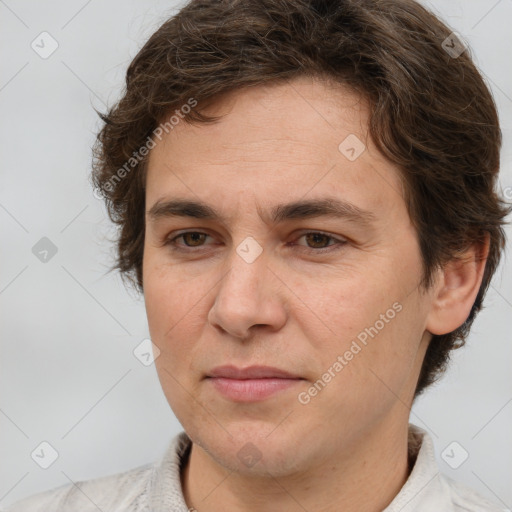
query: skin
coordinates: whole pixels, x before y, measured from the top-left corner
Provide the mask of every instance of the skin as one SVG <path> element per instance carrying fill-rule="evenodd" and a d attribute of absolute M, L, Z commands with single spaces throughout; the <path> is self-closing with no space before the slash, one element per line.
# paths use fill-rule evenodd
<path fill-rule="evenodd" d="M 240 89 L 218 98 L 204 112 L 224 116 L 218 124 L 192 126 L 182 121 L 150 151 L 146 188 L 146 230 L 143 263 L 144 293 L 151 339 L 161 352 L 155 363 L 165 397 L 194 444 L 181 478 L 186 503 L 200 512 L 233 511 L 382 511 L 393 499 L 408 478 L 407 435 L 410 408 L 424 355 L 432 334 L 448 333 L 463 323 L 479 290 L 487 248 L 473 245 L 464 255 L 464 262 L 451 262 L 437 272 L 434 285 L 428 291 L 418 288 L 423 269 L 416 233 L 406 210 L 398 169 L 381 155 L 367 135 L 368 106 L 358 94 L 317 79 L 302 77 L 288 83 Z M 212 368 L 227 363 L 243 368 L 253 365 L 270 365 L 298 374 L 303 380 L 263 401 L 249 403 L 234 402 L 221 395 L 205 377 Z M 273 226 L 264 217 L 274 204 L 327 196 L 341 198 L 375 214 L 372 226 L 363 226 L 344 219 L 325 217 L 289 220 Z M 402 308 L 307 405 L 298 400 L 350 347 L 353 340 L 397 302 Z M 147 213 L 156 202 L 173 197 L 204 201 L 222 212 L 224 221 L 176 217 L 154 219 Z M 366 150 L 352 162 L 337 147 L 351 133 L 366 144 Z M 257 240 L 263 252 L 249 264 L 235 250 L 248 235 Z M 184 251 L 173 251 L 165 242 L 185 230 L 208 234 L 198 242 L 186 236 L 175 241 Z M 260 460 L 252 466 L 245 465 L 236 454 L 245 446 Z M 312 240 L 303 235 L 318 230 L 334 238 Z M 337 240 L 347 242 L 328 252 L 313 252 L 325 246 L 333 247 Z"/>

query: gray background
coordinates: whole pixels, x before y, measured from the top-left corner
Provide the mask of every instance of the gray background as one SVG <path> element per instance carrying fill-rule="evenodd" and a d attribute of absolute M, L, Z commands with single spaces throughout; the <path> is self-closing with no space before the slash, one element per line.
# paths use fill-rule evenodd
<path fill-rule="evenodd" d="M 153 364 L 147 368 L 134 357 L 133 350 L 148 335 L 143 300 L 126 292 L 117 274 L 105 274 L 114 254 L 109 239 L 114 235 L 101 202 L 93 196 L 88 180 L 91 158 L 90 148 L 99 125 L 93 106 L 103 111 L 116 100 L 121 90 L 127 65 L 151 33 L 177 8 L 178 3 L 153 0 L 0 1 L 0 96 L 1 118 L 0 227 L 0 391 L 0 506 L 54 486 L 126 470 L 158 458 L 180 426 L 163 397 Z M 502 506 L 512 509 L 512 397 L 510 316 L 512 312 L 512 267 L 509 254 L 503 261 L 466 347 L 455 354 L 449 373 L 414 406 L 410 420 L 432 433 L 441 470 L 453 478 L 463 481 Z M 510 67 L 512 0 L 439 0 L 426 2 L 469 42 L 476 62 L 487 78 L 499 107 L 504 137 L 501 186 L 512 200 L 512 76 Z M 48 442 L 60 453 L 57 461 L 44 471 L 29 455 L 44 441 Z M 470 456 L 458 469 L 451 469 L 440 455 L 455 440 Z M 58 42 L 58 49 L 45 60 L 31 48 L 31 44 L 45 30 Z M 57 253 L 44 264 L 31 250 L 45 236 L 57 247 Z M 461 449 L 457 444 L 453 453 L 459 458 Z"/>

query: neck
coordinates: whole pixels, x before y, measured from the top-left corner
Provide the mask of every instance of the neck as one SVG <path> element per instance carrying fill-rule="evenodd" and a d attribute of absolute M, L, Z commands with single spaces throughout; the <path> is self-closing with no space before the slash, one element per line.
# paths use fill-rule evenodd
<path fill-rule="evenodd" d="M 408 455 L 408 423 L 397 429 L 396 423 L 388 425 L 383 423 L 359 436 L 356 442 L 332 453 L 332 457 L 319 467 L 310 468 L 282 477 L 256 477 L 244 475 L 229 470 L 219 464 L 198 445 L 193 443 L 188 461 L 182 472 L 182 486 L 186 503 L 197 512 L 254 512 L 264 510 L 269 512 L 314 510 L 320 512 L 362 512 L 380 512 L 388 506 L 401 489 L 410 474 Z"/>

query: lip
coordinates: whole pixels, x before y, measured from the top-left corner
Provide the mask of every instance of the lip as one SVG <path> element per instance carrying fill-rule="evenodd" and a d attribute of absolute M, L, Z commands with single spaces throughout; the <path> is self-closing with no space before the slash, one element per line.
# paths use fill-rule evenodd
<path fill-rule="evenodd" d="M 267 366 L 253 366 L 245 368 L 238 368 L 231 365 L 217 367 L 210 371 L 207 376 L 210 377 L 216 377 L 241 380 L 248 379 L 264 379 L 269 378 L 292 379 L 300 379 L 301 377 L 278 368 Z"/>
<path fill-rule="evenodd" d="M 274 367 L 264 366 L 254 366 L 246 368 L 239 368 L 232 366 L 223 366 L 212 369 L 207 376 L 207 380 L 211 382 L 216 391 L 232 401 L 239 402 L 255 402 L 263 400 L 294 386 L 303 379 L 298 376 Z"/>

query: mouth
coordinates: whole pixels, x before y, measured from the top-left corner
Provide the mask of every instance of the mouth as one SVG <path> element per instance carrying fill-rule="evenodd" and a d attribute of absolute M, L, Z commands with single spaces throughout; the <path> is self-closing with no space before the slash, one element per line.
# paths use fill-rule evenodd
<path fill-rule="evenodd" d="M 212 369 L 206 377 L 216 391 L 229 400 L 236 402 L 255 402 L 264 400 L 280 392 L 291 389 L 299 383 L 304 380 L 302 377 L 277 368 L 265 366 L 254 366 L 246 368 L 237 368 L 233 366 L 223 366 Z"/>

